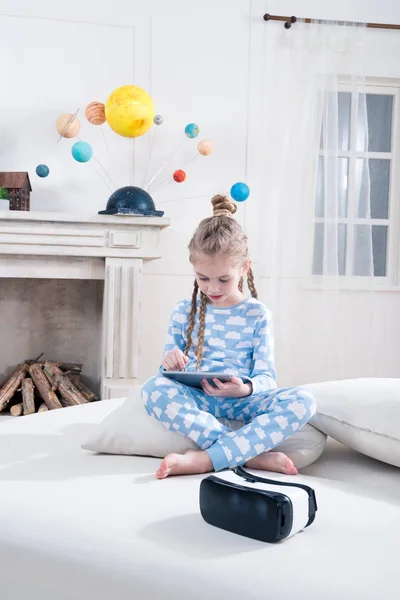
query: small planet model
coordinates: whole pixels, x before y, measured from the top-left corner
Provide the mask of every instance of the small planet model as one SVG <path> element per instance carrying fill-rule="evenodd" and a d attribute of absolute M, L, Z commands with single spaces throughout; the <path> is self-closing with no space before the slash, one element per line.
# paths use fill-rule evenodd
<path fill-rule="evenodd" d="M 56 128 L 59 135 L 65 138 L 71 138 L 75 137 L 79 134 L 80 128 L 80 123 L 78 119 L 74 114 L 69 113 L 65 113 L 60 115 L 56 121 Z"/>
<path fill-rule="evenodd" d="M 85 110 L 85 115 L 88 121 L 93 125 L 101 125 L 106 122 L 105 111 L 105 107 L 103 103 L 95 101 L 88 104 Z"/>
<path fill-rule="evenodd" d="M 162 115 L 157 114 L 154 118 L 154 123 L 157 125 L 161 125 L 163 123 L 164 119 Z"/>
<path fill-rule="evenodd" d="M 49 174 L 49 168 L 48 166 L 44 164 L 41 164 L 36 167 L 36 173 L 39 177 L 44 178 L 48 176 Z"/>
<path fill-rule="evenodd" d="M 211 141 L 209 140 L 203 140 L 198 143 L 198 144 L 197 148 L 199 153 L 204 156 L 210 155 L 213 151 L 213 145 Z"/>
<path fill-rule="evenodd" d="M 250 194 L 250 190 L 246 183 L 241 182 L 237 182 L 231 187 L 230 194 L 233 199 L 238 202 L 241 202 L 246 201 Z"/>
<path fill-rule="evenodd" d="M 129 85 L 119 87 L 113 91 L 106 101 L 105 108 L 105 114 L 107 122 L 113 131 L 122 136 L 130 138 L 141 136 L 147 132 L 154 122 L 155 110 L 153 100 L 147 92 L 137 86 Z"/>
<path fill-rule="evenodd" d="M 189 138 L 191 139 L 196 138 L 199 134 L 200 130 L 197 124 L 193 123 L 189 123 L 185 128 L 185 135 Z"/>
<path fill-rule="evenodd" d="M 87 142 L 82 141 L 78 141 L 73 145 L 71 150 L 73 158 L 78 162 L 83 163 L 88 162 L 91 158 L 93 153 L 91 145 Z"/>
<path fill-rule="evenodd" d="M 173 174 L 173 179 L 178 183 L 184 182 L 186 178 L 186 173 L 182 170 L 176 170 Z"/>

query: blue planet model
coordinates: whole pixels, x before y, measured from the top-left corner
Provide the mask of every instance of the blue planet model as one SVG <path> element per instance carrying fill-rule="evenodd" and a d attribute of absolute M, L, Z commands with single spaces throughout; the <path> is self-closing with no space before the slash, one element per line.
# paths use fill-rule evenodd
<path fill-rule="evenodd" d="M 93 153 L 91 145 L 87 142 L 82 141 L 78 141 L 73 145 L 71 150 L 73 158 L 78 162 L 84 163 L 89 161 L 91 158 Z"/>
<path fill-rule="evenodd" d="M 192 139 L 197 137 L 199 134 L 200 130 L 198 126 L 194 123 L 189 123 L 185 128 L 185 134 L 188 138 Z"/>
<path fill-rule="evenodd" d="M 48 176 L 49 174 L 49 168 L 47 165 L 43 164 L 39 164 L 36 168 L 36 173 L 39 177 L 44 178 Z"/>
<path fill-rule="evenodd" d="M 246 183 L 241 182 L 237 182 L 231 187 L 230 194 L 233 199 L 238 202 L 242 202 L 246 200 L 249 196 L 250 194 L 250 190 Z"/>

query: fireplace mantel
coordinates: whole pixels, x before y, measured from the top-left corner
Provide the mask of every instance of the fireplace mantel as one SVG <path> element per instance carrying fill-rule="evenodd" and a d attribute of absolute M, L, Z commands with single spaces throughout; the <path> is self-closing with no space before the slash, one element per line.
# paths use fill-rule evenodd
<path fill-rule="evenodd" d="M 115 216 L 98 215 L 85 217 L 61 213 L 47 213 L 0 211 L 0 277 L 84 279 L 104 279 L 104 297 L 102 321 L 101 376 L 103 398 L 122 396 L 138 377 L 138 353 L 139 349 L 138 330 L 140 302 L 140 291 L 143 262 L 159 258 L 159 231 L 169 225 L 169 219 L 165 217 Z"/>

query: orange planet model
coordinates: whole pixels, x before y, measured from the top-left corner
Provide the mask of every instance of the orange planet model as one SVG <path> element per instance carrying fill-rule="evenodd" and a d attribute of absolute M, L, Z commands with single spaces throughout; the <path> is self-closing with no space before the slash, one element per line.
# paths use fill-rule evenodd
<path fill-rule="evenodd" d="M 87 105 L 85 112 L 85 116 L 90 123 L 94 125 L 101 125 L 106 122 L 105 111 L 105 107 L 103 103 L 97 101 L 93 101 Z"/>

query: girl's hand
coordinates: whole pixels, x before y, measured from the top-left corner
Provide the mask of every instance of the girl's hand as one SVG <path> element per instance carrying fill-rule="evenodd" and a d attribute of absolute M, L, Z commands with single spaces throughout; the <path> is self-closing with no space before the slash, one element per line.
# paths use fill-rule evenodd
<path fill-rule="evenodd" d="M 218 397 L 233 397 L 237 398 L 249 396 L 252 392 L 252 385 L 248 383 L 243 383 L 242 379 L 233 376 L 229 382 L 222 382 L 217 379 L 213 379 L 213 381 L 217 387 L 212 386 L 206 379 L 202 380 L 203 389 L 206 395 Z"/>
<path fill-rule="evenodd" d="M 168 371 L 180 370 L 184 370 L 185 367 L 189 359 L 180 349 L 176 348 L 166 353 L 162 362 L 163 368 Z"/>

